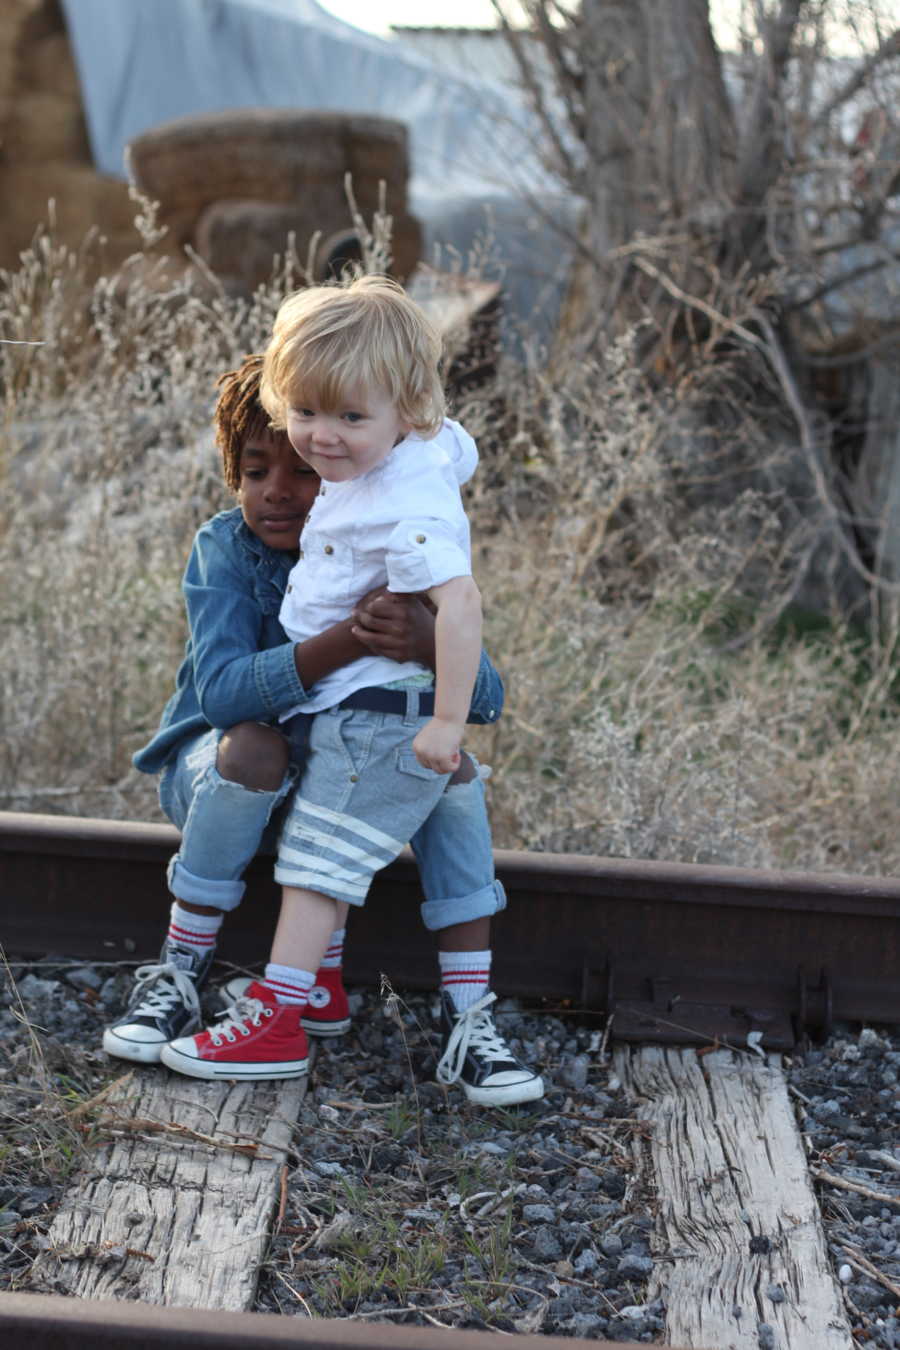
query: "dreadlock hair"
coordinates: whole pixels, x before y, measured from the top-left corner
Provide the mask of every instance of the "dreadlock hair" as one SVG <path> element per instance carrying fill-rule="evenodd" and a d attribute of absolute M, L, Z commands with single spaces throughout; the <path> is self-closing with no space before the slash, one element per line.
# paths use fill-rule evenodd
<path fill-rule="evenodd" d="M 217 382 L 219 393 L 213 417 L 216 443 L 222 455 L 223 473 L 226 484 L 234 493 L 240 489 L 240 458 L 243 447 L 251 437 L 272 434 L 268 415 L 258 399 L 263 361 L 262 353 L 245 356 L 239 367 L 220 376 Z"/>

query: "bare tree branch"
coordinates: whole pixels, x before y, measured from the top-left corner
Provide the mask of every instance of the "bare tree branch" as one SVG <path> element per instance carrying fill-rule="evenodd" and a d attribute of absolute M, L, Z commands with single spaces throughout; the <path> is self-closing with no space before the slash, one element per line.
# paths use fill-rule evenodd
<path fill-rule="evenodd" d="M 574 133 L 583 141 L 584 131 L 584 115 L 581 100 L 580 75 L 572 69 L 563 41 L 563 33 L 571 29 L 573 21 L 570 15 L 565 28 L 552 22 L 550 14 L 553 7 L 550 0 L 526 0 L 526 9 L 537 32 L 553 68 L 556 84 L 556 90 L 564 102 L 568 119 Z"/>
<path fill-rule="evenodd" d="M 736 200 L 743 205 L 759 205 L 776 179 L 782 158 L 774 152 L 775 110 L 778 91 L 782 83 L 796 27 L 806 0 L 783 0 L 778 15 L 762 27 L 765 36 L 765 56 L 760 65 L 750 111 L 741 139 L 738 158 Z"/>
<path fill-rule="evenodd" d="M 807 353 L 803 354 L 803 365 L 816 369 L 840 369 L 866 360 L 871 356 L 882 351 L 900 350 L 900 326 L 874 340 L 854 350 L 835 356 L 820 356 Z"/>
<path fill-rule="evenodd" d="M 548 109 L 540 80 L 532 62 L 525 53 L 522 31 L 512 27 L 499 0 L 490 0 L 497 16 L 506 41 L 517 65 L 522 83 L 563 170 L 564 175 L 570 187 L 577 193 L 582 192 L 581 173 L 560 135 L 553 116 Z M 564 92 L 565 86 L 561 86 L 560 92 Z"/>
<path fill-rule="evenodd" d="M 805 308 L 821 299 L 826 295 L 865 276 L 882 269 L 890 263 L 900 261 L 900 255 L 889 254 L 883 258 L 861 265 L 823 283 L 810 294 L 792 301 L 784 302 L 784 312 L 792 312 Z"/>
<path fill-rule="evenodd" d="M 820 504 L 833 526 L 848 564 L 868 585 L 884 593 L 900 595 L 900 583 L 889 582 L 870 570 L 860 559 L 858 550 L 848 532 L 846 522 L 836 505 L 827 483 L 820 452 L 820 440 L 814 431 L 812 415 L 803 400 L 783 349 L 766 315 L 758 310 L 753 317 L 765 336 L 762 348 L 781 386 L 786 401 L 794 416 L 800 434 L 799 438 Z"/>
<path fill-rule="evenodd" d="M 738 321 L 730 318 L 701 298 L 690 294 L 677 285 L 674 281 L 646 259 L 636 255 L 633 260 L 636 267 L 658 281 L 661 286 L 674 298 L 703 314 L 719 327 L 723 333 L 731 332 L 740 337 L 746 342 L 760 350 L 764 351 L 764 344 L 758 336 Z"/>
<path fill-rule="evenodd" d="M 841 87 L 815 116 L 813 124 L 821 124 L 827 121 L 837 109 L 855 95 L 869 80 L 876 68 L 884 62 L 900 55 L 900 29 L 895 29 L 881 44 L 877 50 L 869 56 L 845 82 Z"/>

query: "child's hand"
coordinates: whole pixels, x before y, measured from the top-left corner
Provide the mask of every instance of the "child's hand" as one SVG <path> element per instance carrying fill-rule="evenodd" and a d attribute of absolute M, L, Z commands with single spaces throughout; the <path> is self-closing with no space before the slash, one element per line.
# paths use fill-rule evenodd
<path fill-rule="evenodd" d="M 420 764 L 439 773 L 453 773 L 460 765 L 460 749 L 463 732 L 463 724 L 447 721 L 433 716 L 417 734 L 413 742 L 413 749 Z"/>
<path fill-rule="evenodd" d="M 399 662 L 416 661 L 432 669 L 435 665 L 434 620 L 422 598 L 416 595 L 392 593 L 382 586 L 365 595 L 355 608 L 351 618 L 353 636 L 373 653 Z"/>

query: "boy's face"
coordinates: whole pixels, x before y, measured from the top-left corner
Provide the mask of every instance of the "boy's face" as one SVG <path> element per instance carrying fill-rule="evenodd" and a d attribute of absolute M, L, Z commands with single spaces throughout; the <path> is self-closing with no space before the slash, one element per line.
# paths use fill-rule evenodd
<path fill-rule="evenodd" d="M 247 527 L 268 546 L 276 550 L 296 550 L 299 545 L 299 536 L 307 514 L 317 494 L 319 486 L 319 476 L 296 454 L 284 433 L 274 433 L 267 431 L 249 437 L 241 452 L 238 500 Z"/>
<path fill-rule="evenodd" d="M 287 414 L 287 434 L 296 452 L 323 479 L 329 482 L 345 482 L 361 476 L 379 465 L 411 429 L 401 419 L 391 398 L 380 391 L 349 390 L 338 409 L 326 410 L 314 402 L 289 408 Z"/>

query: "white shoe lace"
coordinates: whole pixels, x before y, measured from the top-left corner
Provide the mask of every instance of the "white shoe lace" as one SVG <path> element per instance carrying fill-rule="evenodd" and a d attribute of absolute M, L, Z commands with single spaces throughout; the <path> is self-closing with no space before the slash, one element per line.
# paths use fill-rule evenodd
<path fill-rule="evenodd" d="M 155 1016 L 168 1013 L 181 1001 L 195 1014 L 199 1012 L 199 1001 L 194 979 L 185 971 L 168 964 L 153 964 L 140 967 L 135 971 L 135 997 L 143 985 L 151 985 L 138 1005 L 129 1009 L 129 1015 L 136 1018 L 142 1016 Z"/>
<path fill-rule="evenodd" d="M 457 1020 L 449 1035 L 446 1047 L 437 1065 L 436 1076 L 441 1083 L 450 1084 L 459 1079 L 470 1047 L 483 1059 L 489 1062 L 510 1061 L 514 1058 L 506 1044 L 498 1034 L 488 1007 L 496 1000 L 496 993 L 489 992 L 467 1009 L 456 1015 Z"/>
<path fill-rule="evenodd" d="M 233 1005 L 220 1016 L 209 1030 L 210 1038 L 215 1047 L 221 1046 L 223 1039 L 233 1044 L 236 1040 L 235 1031 L 245 1037 L 250 1035 L 249 1024 L 259 1028 L 262 1017 L 269 1018 L 273 1017 L 273 1010 L 258 999 L 242 995 L 236 999 Z"/>

